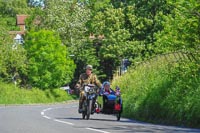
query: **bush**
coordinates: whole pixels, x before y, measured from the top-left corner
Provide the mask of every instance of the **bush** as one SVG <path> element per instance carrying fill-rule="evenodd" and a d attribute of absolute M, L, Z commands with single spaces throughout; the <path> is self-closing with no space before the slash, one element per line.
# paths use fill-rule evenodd
<path fill-rule="evenodd" d="M 28 66 L 28 83 L 35 87 L 42 88 L 42 89 L 59 87 L 71 81 L 75 69 L 75 65 L 73 61 L 69 58 L 69 54 L 67 50 L 66 46 L 62 45 L 62 43 L 58 35 L 55 33 L 51 31 L 45 30 L 40 30 L 42 31 L 28 33 L 25 40 L 25 49 L 27 50 Z"/>

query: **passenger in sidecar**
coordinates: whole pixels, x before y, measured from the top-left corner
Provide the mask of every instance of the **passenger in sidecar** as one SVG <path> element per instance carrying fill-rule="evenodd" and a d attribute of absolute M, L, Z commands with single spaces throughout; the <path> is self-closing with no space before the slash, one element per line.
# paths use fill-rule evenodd
<path fill-rule="evenodd" d="M 118 88 L 117 86 L 115 91 L 110 88 L 110 83 L 107 81 L 103 83 L 101 92 L 100 92 L 103 97 L 103 104 L 102 113 L 109 114 L 119 113 L 120 112 L 121 114 L 122 110 L 122 100 L 120 95 L 120 91 L 119 86 Z"/>

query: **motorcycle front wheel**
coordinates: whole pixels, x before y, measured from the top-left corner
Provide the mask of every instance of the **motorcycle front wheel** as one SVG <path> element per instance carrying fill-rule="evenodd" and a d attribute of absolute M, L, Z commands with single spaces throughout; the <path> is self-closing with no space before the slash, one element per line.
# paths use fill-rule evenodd
<path fill-rule="evenodd" d="M 87 119 L 86 117 L 87 121 L 90 117 L 90 116 L 92 109 L 92 100 L 90 100 L 88 101 L 87 112 L 86 110 L 87 114 Z"/>
<path fill-rule="evenodd" d="M 83 104 L 83 110 L 82 115 L 82 119 L 85 119 L 87 110 L 87 108 L 86 99 Z"/>

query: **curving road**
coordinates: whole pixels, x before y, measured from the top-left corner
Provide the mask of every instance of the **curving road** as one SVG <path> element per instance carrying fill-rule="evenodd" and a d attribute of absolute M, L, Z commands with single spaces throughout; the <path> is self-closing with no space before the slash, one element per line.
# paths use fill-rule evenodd
<path fill-rule="evenodd" d="M 96 114 L 92 115 L 90 120 L 81 120 L 81 114 L 78 114 L 77 109 L 78 102 L 74 102 L 65 104 L 45 105 L 24 105 L 0 106 L 0 133 L 73 133 L 130 133 L 143 132 L 174 133 L 190 133 L 188 132 L 195 133 L 200 133 L 200 129 L 195 129 L 183 128 L 171 126 L 166 126 L 143 123 L 136 121 L 128 119 L 123 118 L 122 117 L 120 121 L 116 121 L 116 117 L 111 115 Z"/>

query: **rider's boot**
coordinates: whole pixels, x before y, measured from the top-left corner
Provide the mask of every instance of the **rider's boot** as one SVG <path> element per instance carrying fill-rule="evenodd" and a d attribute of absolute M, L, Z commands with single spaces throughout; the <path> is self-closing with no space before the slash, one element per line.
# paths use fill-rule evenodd
<path fill-rule="evenodd" d="M 79 107 L 78 112 L 81 113 L 83 112 L 83 107 L 84 95 L 84 91 L 81 91 L 80 94 L 79 103 Z"/>

